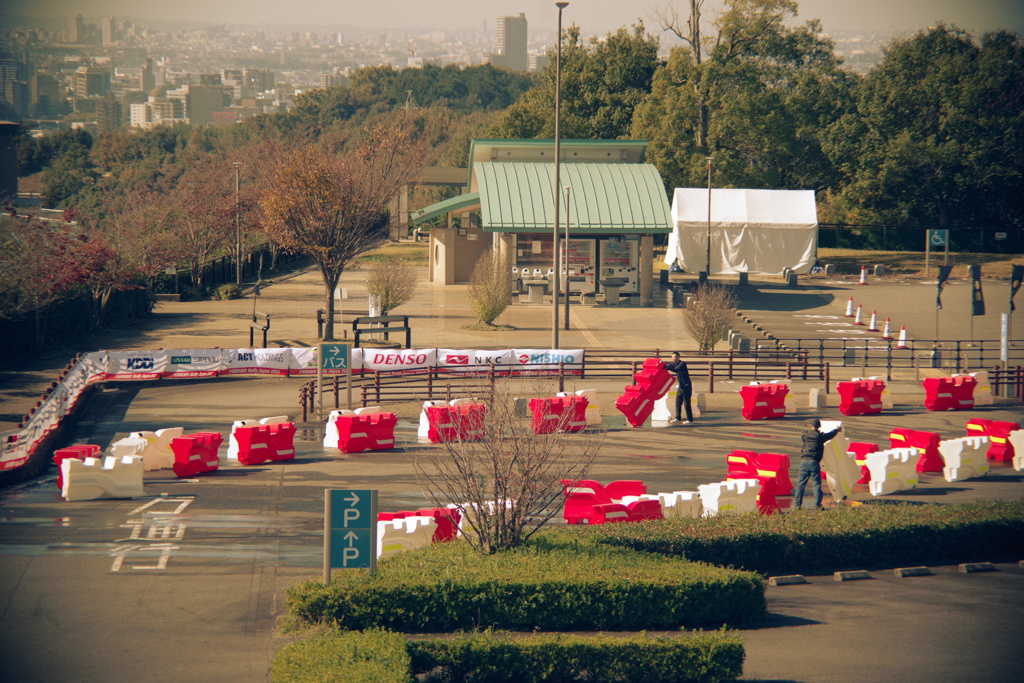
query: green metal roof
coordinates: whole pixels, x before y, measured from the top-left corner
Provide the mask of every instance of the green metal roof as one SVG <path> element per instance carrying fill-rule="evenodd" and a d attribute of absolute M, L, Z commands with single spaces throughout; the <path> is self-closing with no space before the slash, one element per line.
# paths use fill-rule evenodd
<path fill-rule="evenodd" d="M 568 209 L 570 231 L 576 234 L 668 233 L 672 231 L 671 213 L 661 176 L 652 164 L 607 163 L 562 163 L 560 174 L 560 185 L 570 187 Z M 523 162 L 477 162 L 474 169 L 480 186 L 481 223 L 484 230 L 496 232 L 537 233 L 551 230 L 553 226 L 554 165 L 549 163 Z M 564 225 L 566 218 L 565 196 L 564 189 L 560 194 L 560 222 Z"/>
<path fill-rule="evenodd" d="M 414 225 L 424 222 L 442 214 L 450 213 L 460 213 L 477 208 L 480 204 L 480 196 L 479 192 L 474 192 L 447 199 L 424 208 L 410 212 L 410 223 Z"/>

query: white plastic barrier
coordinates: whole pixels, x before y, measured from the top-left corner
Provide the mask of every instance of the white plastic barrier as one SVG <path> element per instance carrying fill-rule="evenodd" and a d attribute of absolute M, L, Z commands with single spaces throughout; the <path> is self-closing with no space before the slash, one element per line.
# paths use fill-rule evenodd
<path fill-rule="evenodd" d="M 392 520 L 377 520 L 377 557 L 382 558 L 407 550 L 413 550 L 431 544 L 435 532 L 437 528 L 437 523 L 434 517 L 422 516 L 411 516 Z"/>
<path fill-rule="evenodd" d="M 676 491 L 674 492 L 664 492 L 657 494 L 662 506 L 663 515 L 667 518 L 700 518 L 703 513 L 703 505 L 698 491 Z"/>
<path fill-rule="evenodd" d="M 111 448 L 112 454 L 116 456 L 135 455 L 143 457 L 145 470 L 170 469 L 174 463 L 174 455 L 170 445 L 173 438 L 184 436 L 184 427 L 162 428 L 155 432 L 149 431 L 131 432 L 129 436 L 114 443 Z M 139 451 L 140 440 L 145 441 L 145 446 Z"/>
<path fill-rule="evenodd" d="M 68 502 L 110 498 L 129 498 L 143 495 L 143 474 L 145 465 L 142 457 L 129 455 L 120 457 L 109 456 L 103 459 L 95 458 L 87 458 L 83 461 L 72 458 L 62 461 L 61 466 L 63 480 L 62 495 Z"/>
<path fill-rule="evenodd" d="M 325 424 L 325 430 L 323 444 L 323 448 L 338 448 L 340 435 L 338 431 L 336 421 L 339 416 L 354 414 L 354 411 L 344 410 L 331 410 Z"/>
<path fill-rule="evenodd" d="M 974 377 L 977 383 L 973 395 L 975 406 L 982 405 L 994 405 L 994 399 L 990 381 L 988 371 L 970 372 L 970 376 Z"/>
<path fill-rule="evenodd" d="M 239 446 L 236 436 L 237 428 L 258 426 L 261 423 L 257 420 L 251 419 L 249 420 L 237 420 L 233 422 L 231 432 L 229 436 L 229 442 L 226 454 L 227 460 L 238 460 Z"/>
<path fill-rule="evenodd" d="M 947 482 L 953 482 L 983 476 L 990 471 L 990 465 L 987 459 L 987 451 L 991 440 L 987 437 L 970 436 L 940 441 L 939 450 L 944 462 L 943 474 Z"/>
<path fill-rule="evenodd" d="M 675 417 L 675 403 L 678 392 L 678 384 L 673 384 L 666 394 L 660 398 L 656 400 L 654 409 L 651 416 L 652 421 L 659 421 L 666 422 Z M 691 395 L 690 402 L 694 419 L 698 419 L 701 415 L 696 400 L 696 395 Z"/>
<path fill-rule="evenodd" d="M 861 476 L 860 468 L 853 454 L 848 453 L 849 442 L 844 433 L 840 432 L 824 445 L 821 466 L 825 473 L 829 490 L 836 501 L 844 500 L 851 495 L 853 487 Z M 827 432 L 842 426 L 842 421 L 823 421 L 819 431 Z"/>
<path fill-rule="evenodd" d="M 445 401 L 437 400 L 424 401 L 424 404 L 420 416 L 417 434 L 418 437 L 424 439 L 428 438 L 429 432 L 429 421 L 427 415 L 427 407 L 447 405 Z"/>
<path fill-rule="evenodd" d="M 703 509 L 703 514 L 706 517 L 757 512 L 757 496 L 760 490 L 760 481 L 756 479 L 738 479 L 697 486 Z"/>
<path fill-rule="evenodd" d="M 1008 439 L 1009 443 L 1013 446 L 1015 454 L 1012 462 L 1013 466 L 1016 471 L 1024 471 L 1024 429 L 1020 430 L 1014 430 L 1009 433 Z"/>
<path fill-rule="evenodd" d="M 870 493 L 874 496 L 885 495 L 900 491 L 913 489 L 919 481 L 918 474 L 916 470 L 917 463 L 921 456 L 920 450 L 914 448 L 898 448 L 870 453 L 865 456 L 865 463 L 869 470 L 871 478 L 869 485 Z"/>

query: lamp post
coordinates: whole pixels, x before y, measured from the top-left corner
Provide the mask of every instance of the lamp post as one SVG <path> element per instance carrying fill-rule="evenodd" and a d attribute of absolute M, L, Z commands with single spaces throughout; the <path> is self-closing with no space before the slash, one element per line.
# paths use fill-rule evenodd
<path fill-rule="evenodd" d="M 553 244 L 553 254 L 554 264 L 552 282 L 552 349 L 559 349 L 559 281 L 561 272 L 559 246 L 559 211 L 561 187 L 560 182 L 560 102 L 561 80 L 560 76 L 562 33 L 562 19 L 563 9 L 570 3 L 563 1 L 554 3 L 558 9 L 556 61 L 555 122 L 554 195 Z"/>
<path fill-rule="evenodd" d="M 711 183 L 712 161 L 712 156 L 707 156 L 707 176 L 708 198 L 707 220 L 706 271 L 706 278 L 710 278 L 711 241 Z"/>
<path fill-rule="evenodd" d="M 240 237 L 239 214 L 240 167 L 242 162 L 232 162 L 235 169 L 235 226 L 236 230 L 235 249 L 236 281 L 236 285 L 240 287 L 242 283 L 242 272 L 240 252 Z"/>
<path fill-rule="evenodd" d="M 564 256 L 565 283 L 564 330 L 570 330 L 570 294 L 571 290 L 570 281 L 570 261 L 569 256 L 570 252 L 569 241 L 570 213 L 569 204 L 571 190 L 571 186 L 564 187 L 566 217 L 565 218 L 565 258 Z"/>

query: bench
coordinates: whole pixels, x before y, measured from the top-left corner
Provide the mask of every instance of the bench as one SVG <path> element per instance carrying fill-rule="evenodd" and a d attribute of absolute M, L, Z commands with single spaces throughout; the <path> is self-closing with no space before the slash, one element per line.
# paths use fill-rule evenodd
<path fill-rule="evenodd" d="M 355 318 L 352 323 L 352 328 L 355 348 L 359 348 L 361 337 L 367 335 L 383 334 L 387 341 L 390 333 L 405 333 L 405 349 L 411 348 L 411 329 L 408 325 L 408 315 L 394 315 L 392 316 L 367 316 Z M 402 326 L 391 326 L 391 323 L 401 322 Z"/>
<path fill-rule="evenodd" d="M 334 309 L 335 322 L 339 322 L 338 316 L 341 316 L 340 324 L 345 325 L 351 324 L 357 317 L 364 317 L 368 315 L 369 311 L 365 309 Z M 316 310 L 317 316 L 317 338 L 322 339 L 323 337 L 327 314 L 325 309 L 321 308 Z"/>

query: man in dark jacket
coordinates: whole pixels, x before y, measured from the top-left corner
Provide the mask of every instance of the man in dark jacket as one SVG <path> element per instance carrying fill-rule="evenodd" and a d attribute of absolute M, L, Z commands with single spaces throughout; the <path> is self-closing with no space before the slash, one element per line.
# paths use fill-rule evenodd
<path fill-rule="evenodd" d="M 682 361 L 678 352 L 673 352 L 671 361 L 665 365 L 666 369 L 676 375 L 678 384 L 675 406 L 675 418 L 670 422 L 677 422 L 681 420 L 681 411 L 684 406 L 687 418 L 685 424 L 692 424 L 693 416 L 691 403 L 692 391 L 692 384 L 686 363 Z"/>
<path fill-rule="evenodd" d="M 802 433 L 802 446 L 800 458 L 799 474 L 794 497 L 794 510 L 800 510 L 806 483 L 810 480 L 815 499 L 815 509 L 822 509 L 821 471 L 820 464 L 823 454 L 824 445 L 841 431 L 841 427 L 828 432 L 819 431 L 822 422 L 816 418 L 809 422 L 809 428 Z"/>

